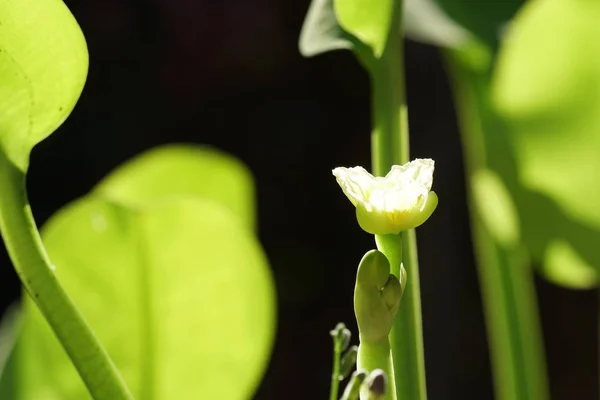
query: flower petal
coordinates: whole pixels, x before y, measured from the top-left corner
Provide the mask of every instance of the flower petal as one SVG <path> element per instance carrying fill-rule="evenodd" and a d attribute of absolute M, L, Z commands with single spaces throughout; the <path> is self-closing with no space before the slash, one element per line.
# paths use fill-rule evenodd
<path fill-rule="evenodd" d="M 435 162 L 431 159 L 416 159 L 401 166 L 394 165 L 386 176 L 386 180 L 390 180 L 402 185 L 405 185 L 411 183 L 415 183 L 431 191 Z"/>
<path fill-rule="evenodd" d="M 363 203 L 367 202 L 367 198 L 369 193 L 372 189 L 376 182 L 375 178 L 367 171 L 363 168 L 358 166 L 357 167 L 347 168 L 341 167 L 335 168 L 332 172 L 341 188 L 352 204 L 356 206 L 358 202 Z"/>
<path fill-rule="evenodd" d="M 431 191 L 428 196 L 424 205 L 421 210 L 416 210 L 411 213 L 403 223 L 401 231 L 412 229 L 416 228 L 422 224 L 430 217 L 437 207 L 438 203 L 438 198 L 435 192 Z"/>

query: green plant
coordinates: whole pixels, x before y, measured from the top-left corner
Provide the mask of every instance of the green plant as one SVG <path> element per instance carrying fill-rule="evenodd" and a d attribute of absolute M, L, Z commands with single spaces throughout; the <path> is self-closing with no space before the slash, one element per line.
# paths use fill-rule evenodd
<path fill-rule="evenodd" d="M 6 354 L 1 358 L 0 399 L 131 399 L 204 398 L 243 399 L 252 395 L 265 369 L 274 338 L 275 320 L 275 294 L 267 260 L 255 235 L 256 226 L 254 188 L 250 172 L 236 159 L 213 149 L 188 145 L 173 145 L 151 151 L 119 168 L 104 180 L 88 195 L 63 208 L 46 224 L 40 237 L 27 200 L 25 181 L 31 148 L 54 131 L 72 110 L 82 90 L 87 71 L 87 51 L 82 32 L 61 0 L 0 2 L 0 187 L 0 229 L 18 274 L 27 292 L 13 322 L 5 324 L 0 340 Z"/>
<path fill-rule="evenodd" d="M 599 32 L 594 22 L 600 13 L 597 3 L 590 1 L 534 0 L 525 5 L 520 0 L 476 3 L 468 0 L 376 1 L 313 0 L 300 37 L 300 50 L 306 57 L 340 49 L 351 49 L 369 73 L 373 100 L 372 168 L 375 175 L 383 175 L 393 164 L 400 165 L 408 161 L 407 111 L 404 99 L 402 34 L 442 47 L 452 85 L 462 136 L 473 234 L 486 315 L 498 399 L 545 399 L 549 397 L 542 337 L 533 282 L 533 266 L 552 282 L 578 290 L 597 286 L 598 252 L 594 250 L 600 238 L 596 220 L 598 197 L 593 171 L 598 161 L 595 144 L 599 137 L 596 104 L 596 80 L 600 76 L 594 44 Z M 414 232 L 402 233 L 403 247 L 386 237 L 376 237 L 378 247 L 394 265 L 405 264 L 407 272 L 407 290 L 390 336 L 393 352 L 397 394 L 398 399 L 425 399 L 423 358 Z M 398 334 L 406 335 L 402 340 L 395 341 Z"/>

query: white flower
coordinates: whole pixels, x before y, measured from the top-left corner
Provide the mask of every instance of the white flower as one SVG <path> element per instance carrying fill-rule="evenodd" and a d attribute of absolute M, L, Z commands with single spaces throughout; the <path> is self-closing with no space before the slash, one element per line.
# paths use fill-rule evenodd
<path fill-rule="evenodd" d="M 332 172 L 343 191 L 356 208 L 357 219 L 362 229 L 372 234 L 397 234 L 403 231 L 417 227 L 426 221 L 436 208 L 438 201 L 437 195 L 431 190 L 434 170 L 434 161 L 430 159 L 417 159 L 402 166 L 393 166 L 390 172 L 384 177 L 375 177 L 361 167 L 345 168 L 341 167 L 335 168 Z"/>

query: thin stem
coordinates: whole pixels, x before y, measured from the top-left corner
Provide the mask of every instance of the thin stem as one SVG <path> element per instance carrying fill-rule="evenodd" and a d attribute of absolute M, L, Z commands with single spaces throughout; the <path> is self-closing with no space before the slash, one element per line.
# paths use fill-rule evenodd
<path fill-rule="evenodd" d="M 341 348 L 341 344 L 339 340 L 334 339 L 333 354 L 333 363 L 331 379 L 330 393 L 329 400 L 338 400 L 340 381 L 340 368 Z"/>
<path fill-rule="evenodd" d="M 491 168 L 491 149 L 497 149 L 499 144 L 491 145 L 488 140 L 492 135 L 485 135 L 489 129 L 496 141 L 504 128 L 488 106 L 489 70 L 475 70 L 464 65 L 463 55 L 451 50 L 445 53 L 449 74 L 453 85 L 462 137 L 472 234 L 481 286 L 491 353 L 492 370 L 494 375 L 496 398 L 500 400 L 547 400 L 549 395 L 542 336 L 537 308 L 537 302 L 531 265 L 520 244 L 510 245 L 502 244 L 494 239 L 481 220 L 480 213 L 491 210 L 479 210 L 474 201 L 472 178 L 477 171 Z"/>
<path fill-rule="evenodd" d="M 96 400 L 129 400 L 133 398 L 109 356 L 61 286 L 53 272 L 31 212 L 25 189 L 26 174 L 10 162 L 0 149 L 0 185 L 2 192 L 0 199 L 0 230 L 16 271 L 27 292 L 36 303 L 74 364 L 92 396 Z"/>
<path fill-rule="evenodd" d="M 391 351 L 389 342 L 387 339 L 380 342 L 373 342 L 365 341 L 361 338 L 358 350 L 357 367 L 358 370 L 363 369 L 370 372 L 376 369 L 382 369 L 388 378 L 389 384 L 384 396 L 383 400 L 395 400 L 397 399 L 396 395 L 394 373 Z"/>

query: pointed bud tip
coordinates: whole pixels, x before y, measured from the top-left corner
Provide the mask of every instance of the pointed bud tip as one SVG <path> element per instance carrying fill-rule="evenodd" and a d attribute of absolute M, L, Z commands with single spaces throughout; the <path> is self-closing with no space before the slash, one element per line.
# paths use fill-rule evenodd
<path fill-rule="evenodd" d="M 346 328 L 345 324 L 340 322 L 336 326 L 333 330 L 330 331 L 330 334 L 332 337 L 336 346 L 339 346 L 340 351 L 344 351 L 348 348 L 351 338 L 351 334 L 350 330 Z"/>

